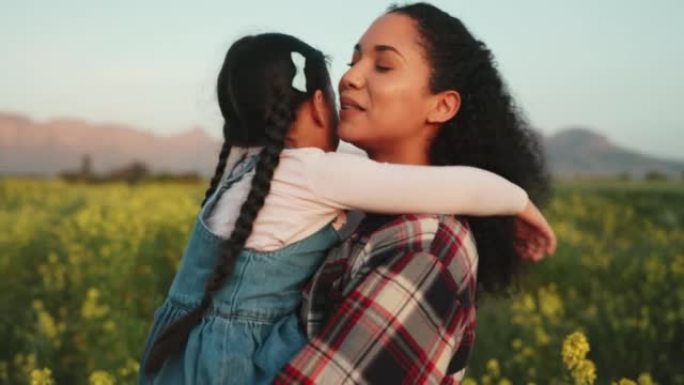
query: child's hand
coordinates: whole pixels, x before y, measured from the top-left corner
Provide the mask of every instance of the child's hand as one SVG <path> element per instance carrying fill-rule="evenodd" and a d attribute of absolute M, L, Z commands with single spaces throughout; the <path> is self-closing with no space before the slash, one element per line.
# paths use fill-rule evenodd
<path fill-rule="evenodd" d="M 522 211 L 516 216 L 516 239 L 515 244 L 516 250 L 522 258 L 536 262 L 541 260 L 547 255 L 552 255 L 555 253 L 557 240 L 552 228 L 538 209 L 530 200 Z"/>

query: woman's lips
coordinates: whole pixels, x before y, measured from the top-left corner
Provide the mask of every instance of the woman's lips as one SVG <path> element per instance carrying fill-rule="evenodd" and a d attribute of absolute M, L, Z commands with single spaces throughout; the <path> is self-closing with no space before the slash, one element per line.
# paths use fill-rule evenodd
<path fill-rule="evenodd" d="M 340 118 L 342 119 L 349 118 L 365 111 L 365 109 L 356 101 L 354 99 L 347 96 L 341 96 L 340 99 Z"/>

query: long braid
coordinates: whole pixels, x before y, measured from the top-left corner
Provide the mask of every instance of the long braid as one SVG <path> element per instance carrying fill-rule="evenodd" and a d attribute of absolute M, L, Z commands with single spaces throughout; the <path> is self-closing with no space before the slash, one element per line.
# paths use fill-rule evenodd
<path fill-rule="evenodd" d="M 234 104 L 233 91 L 232 76 L 235 66 L 235 58 L 239 57 L 240 51 L 246 49 L 252 40 L 251 36 L 239 40 L 233 44 L 227 53 L 225 58 L 223 70 L 219 74 L 217 88 L 217 96 L 219 100 L 219 106 L 224 117 L 224 123 L 222 131 L 224 140 L 219 155 L 219 161 L 217 165 L 209 187 L 206 191 L 201 206 L 202 208 L 209 198 L 214 192 L 224 173 L 228 158 L 232 147 L 232 143 L 236 140 L 241 140 L 240 135 L 239 124 L 236 124 L 237 115 L 239 114 Z"/>
<path fill-rule="evenodd" d="M 232 146 L 228 140 L 224 140 L 219 155 L 219 161 L 216 167 L 214 175 L 211 179 L 209 188 L 206 190 L 204 198 L 201 204 L 202 208 L 215 190 L 224 173 L 226 165 Z"/>
<path fill-rule="evenodd" d="M 275 170 L 279 163 L 280 154 L 284 146 L 286 134 L 295 117 L 294 108 L 297 104 L 293 97 L 283 97 L 275 97 L 276 103 L 267 115 L 265 131 L 266 143 L 260 154 L 248 197 L 241 207 L 240 214 L 225 248 L 219 259 L 212 275 L 207 283 L 201 304 L 182 318 L 169 325 L 156 340 L 150 351 L 145 369 L 148 374 L 158 371 L 167 358 L 180 352 L 184 346 L 191 330 L 202 318 L 211 303 L 212 298 L 220 289 L 226 278 L 231 276 L 235 265 L 236 258 L 243 248 L 248 237 L 251 233 L 253 224 L 270 190 L 271 180 Z"/>
<path fill-rule="evenodd" d="M 285 101 L 281 101 L 275 107 L 269 118 L 269 126 L 266 131 L 267 142 L 259 155 L 259 159 L 248 196 L 242 207 L 224 254 L 219 261 L 212 277 L 207 284 L 205 291 L 205 296 L 213 296 L 221 287 L 226 277 L 231 275 L 235 264 L 235 258 L 244 247 L 247 239 L 252 231 L 253 224 L 270 190 L 272 176 L 280 161 L 280 154 L 284 146 L 287 129 L 294 119 L 291 108 Z"/>

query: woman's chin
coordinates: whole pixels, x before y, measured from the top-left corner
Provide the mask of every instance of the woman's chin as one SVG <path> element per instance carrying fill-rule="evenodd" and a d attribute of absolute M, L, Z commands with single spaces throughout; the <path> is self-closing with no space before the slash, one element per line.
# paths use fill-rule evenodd
<path fill-rule="evenodd" d="M 340 140 L 354 144 L 357 139 L 358 135 L 354 135 L 359 132 L 355 127 L 347 122 L 341 120 L 337 129 L 337 134 Z"/>

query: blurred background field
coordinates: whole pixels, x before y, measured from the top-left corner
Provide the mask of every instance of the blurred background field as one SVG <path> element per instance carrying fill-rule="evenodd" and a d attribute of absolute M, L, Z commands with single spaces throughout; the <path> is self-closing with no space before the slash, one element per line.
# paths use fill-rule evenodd
<path fill-rule="evenodd" d="M 154 309 L 161 303 L 175 270 L 206 185 L 201 182 L 160 182 L 81 184 L 61 181 L 8 178 L 0 180 L 0 331 L 0 384 L 136 384 L 137 364 Z M 539 264 L 530 266 L 518 292 L 507 298 L 482 298 L 475 347 L 468 384 L 558 384 L 591 383 L 609 383 L 628 379 L 641 383 L 684 384 L 684 197 L 684 182 L 611 181 L 559 182 L 547 213 L 560 239 L 558 254 Z"/>

